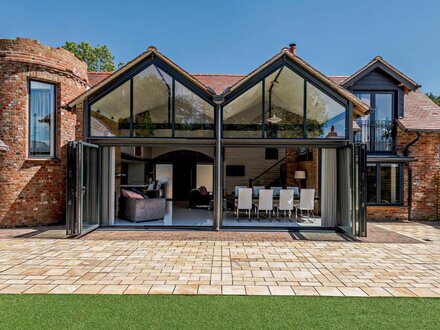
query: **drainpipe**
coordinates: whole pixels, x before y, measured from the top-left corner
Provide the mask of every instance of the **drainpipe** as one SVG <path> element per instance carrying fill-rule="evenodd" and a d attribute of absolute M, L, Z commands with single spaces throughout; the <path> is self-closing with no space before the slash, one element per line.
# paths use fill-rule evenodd
<path fill-rule="evenodd" d="M 221 113 L 222 109 L 221 105 L 224 100 L 224 95 L 214 95 L 213 100 L 216 105 L 216 134 L 215 157 L 215 164 L 214 168 L 215 176 L 214 203 L 214 216 L 213 229 L 217 231 L 220 229 L 223 207 L 222 175 L 223 171 L 222 155 L 221 134 Z"/>
<path fill-rule="evenodd" d="M 412 163 L 408 162 L 408 221 L 411 221 L 412 217 L 412 169 L 411 164 Z M 407 158 L 409 154 L 409 148 L 413 145 L 420 140 L 421 136 L 420 132 L 417 132 L 417 137 L 405 146 L 404 153 L 404 154 Z"/>

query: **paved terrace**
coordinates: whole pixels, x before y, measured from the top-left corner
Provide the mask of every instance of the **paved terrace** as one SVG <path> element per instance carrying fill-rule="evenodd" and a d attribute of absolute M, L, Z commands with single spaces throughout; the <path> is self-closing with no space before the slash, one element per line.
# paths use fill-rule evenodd
<path fill-rule="evenodd" d="M 192 232 L 114 232 L 98 231 L 77 240 L 57 239 L 29 235 L 31 229 L 5 230 L 0 231 L 0 276 L 0 293 L 148 294 L 228 294 L 251 295 L 307 295 L 340 296 L 407 296 L 440 297 L 440 229 L 439 225 L 407 224 L 388 224 L 371 224 L 372 231 L 382 228 L 381 235 L 372 235 L 369 242 L 352 242 L 332 233 L 327 242 L 318 234 L 300 237 L 286 233 L 234 233 L 228 232 L 214 233 Z M 391 243 L 371 242 L 391 238 Z M 35 238 L 17 238 L 17 236 L 30 236 Z"/>

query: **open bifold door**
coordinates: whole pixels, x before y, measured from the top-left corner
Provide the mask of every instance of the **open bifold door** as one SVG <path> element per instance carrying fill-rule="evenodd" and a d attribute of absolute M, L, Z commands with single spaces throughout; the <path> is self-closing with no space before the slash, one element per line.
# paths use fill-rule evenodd
<path fill-rule="evenodd" d="M 337 174 L 338 178 L 337 197 L 337 222 L 338 228 L 345 232 L 346 234 L 361 237 L 365 237 L 367 232 L 366 215 L 366 149 L 364 144 L 359 144 L 353 145 L 351 144 L 338 149 L 337 161 L 338 165 Z"/>
<path fill-rule="evenodd" d="M 98 227 L 99 225 L 99 212 L 100 208 L 99 199 L 99 146 L 84 142 L 72 141 L 68 143 L 67 160 L 68 160 L 67 169 L 67 190 L 66 221 L 66 234 L 69 236 L 75 236 L 82 235 Z"/>

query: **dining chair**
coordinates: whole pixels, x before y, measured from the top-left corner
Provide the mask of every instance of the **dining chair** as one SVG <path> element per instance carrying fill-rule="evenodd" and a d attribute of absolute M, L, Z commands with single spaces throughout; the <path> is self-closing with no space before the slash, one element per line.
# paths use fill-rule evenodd
<path fill-rule="evenodd" d="M 301 189 L 300 196 L 300 201 L 299 205 L 296 209 L 296 216 L 298 209 L 301 213 L 301 217 L 303 211 L 307 211 L 307 219 L 309 222 L 310 218 L 310 212 L 314 217 L 313 209 L 314 211 L 314 201 L 315 189 Z"/>
<path fill-rule="evenodd" d="M 287 186 L 286 189 L 291 190 L 293 190 L 294 197 L 298 197 L 300 196 L 299 187 L 295 186 Z"/>
<path fill-rule="evenodd" d="M 265 189 L 265 186 L 255 186 L 251 189 L 253 189 L 253 197 L 257 197 L 259 196 L 259 192 L 261 189 Z"/>
<path fill-rule="evenodd" d="M 236 217 L 238 222 L 239 220 L 239 214 L 240 210 L 246 210 L 248 213 L 249 220 L 250 220 L 252 207 L 252 188 L 239 188 L 238 191 L 238 200 L 236 206 Z"/>
<path fill-rule="evenodd" d="M 235 186 L 235 192 L 234 190 L 235 194 L 235 198 L 239 197 L 238 196 L 238 193 L 239 189 L 245 188 L 249 188 L 246 186 Z"/>
<path fill-rule="evenodd" d="M 288 215 L 290 221 L 291 217 L 292 211 L 294 207 L 294 191 L 290 189 L 281 189 L 280 191 L 280 195 L 279 202 L 276 207 L 277 213 L 277 217 L 278 221 L 280 220 L 279 213 L 280 211 L 284 211 L 285 216 L 287 211 Z"/>
<path fill-rule="evenodd" d="M 274 193 L 272 194 L 276 197 L 279 197 L 280 193 L 280 190 L 283 188 L 281 187 L 270 187 L 270 189 L 272 189 Z"/>
<path fill-rule="evenodd" d="M 263 189 L 259 190 L 259 197 L 257 205 L 255 207 L 255 211 L 257 218 L 258 220 L 260 211 L 267 211 L 265 212 L 269 214 L 269 219 L 270 221 L 273 209 L 273 190 L 271 189 Z"/>

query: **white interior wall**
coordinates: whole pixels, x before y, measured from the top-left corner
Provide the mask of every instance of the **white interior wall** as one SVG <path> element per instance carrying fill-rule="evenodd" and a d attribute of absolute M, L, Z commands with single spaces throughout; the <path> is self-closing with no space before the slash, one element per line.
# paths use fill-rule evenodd
<path fill-rule="evenodd" d="M 246 185 L 247 187 L 250 178 L 254 178 L 270 167 L 285 156 L 285 148 L 278 148 L 278 160 L 265 160 L 265 148 L 236 148 L 230 147 L 225 149 L 224 176 L 224 180 L 225 184 L 224 189 L 226 193 L 231 193 L 235 191 L 235 186 Z M 226 176 L 226 165 L 245 165 L 245 176 L 241 177 L 230 176 Z M 280 173 L 280 166 L 276 166 L 263 176 L 266 181 L 272 181 L 278 178 Z"/>
<path fill-rule="evenodd" d="M 197 187 L 204 186 L 207 188 L 208 192 L 213 192 L 213 182 L 214 180 L 213 175 L 214 169 L 213 164 L 197 164 L 196 171 L 196 185 Z"/>

